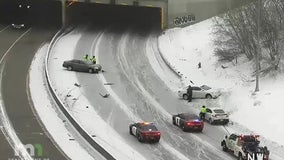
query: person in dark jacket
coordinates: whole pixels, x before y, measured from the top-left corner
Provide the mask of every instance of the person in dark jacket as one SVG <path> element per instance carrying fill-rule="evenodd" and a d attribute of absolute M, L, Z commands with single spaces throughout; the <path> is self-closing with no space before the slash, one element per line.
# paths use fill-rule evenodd
<path fill-rule="evenodd" d="M 90 61 L 94 64 L 96 64 L 96 57 L 94 56 L 93 55 L 90 59 Z"/>
<path fill-rule="evenodd" d="M 192 100 L 192 88 L 190 84 L 187 89 L 188 101 L 189 102 L 193 101 Z"/>

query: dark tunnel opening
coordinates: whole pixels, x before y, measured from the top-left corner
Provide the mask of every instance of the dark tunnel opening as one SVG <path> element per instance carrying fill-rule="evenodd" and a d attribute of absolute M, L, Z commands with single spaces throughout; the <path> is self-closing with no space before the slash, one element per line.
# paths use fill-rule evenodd
<path fill-rule="evenodd" d="M 0 4 L 0 22 L 4 24 L 10 24 L 14 23 L 18 24 L 23 23 L 26 25 L 37 25 L 49 27 L 57 27 L 61 26 L 61 2 L 59 1 L 41 0 L 7 0 L 5 1 L 1 1 Z"/>
<path fill-rule="evenodd" d="M 75 2 L 76 3 L 66 2 L 66 25 L 94 24 L 97 25 L 108 25 L 117 24 L 125 26 L 134 25 L 137 27 L 152 27 L 161 28 L 161 9 L 153 7 L 128 6 L 120 5 L 111 5 L 91 3 Z M 39 25 L 45 27 L 50 27 L 54 26 L 57 27 L 61 26 L 62 22 L 62 5 L 60 1 L 44 0 L 9 0 L 3 1 L 1 0 L 0 5 L 0 23 L 8 24 L 15 23 L 25 23 L 29 25 Z M 28 5 L 31 7 L 29 8 L 22 7 Z M 18 5 L 22 5 L 21 9 Z"/>
<path fill-rule="evenodd" d="M 70 24 L 88 24 L 90 23 L 99 25 L 101 24 L 105 25 L 109 25 L 116 24 L 129 26 L 130 25 L 134 25 L 138 27 L 156 27 L 161 28 L 161 8 L 147 7 L 130 6 L 118 5 L 110 5 L 90 3 L 83 3 L 77 2 L 67 7 L 67 22 Z"/>

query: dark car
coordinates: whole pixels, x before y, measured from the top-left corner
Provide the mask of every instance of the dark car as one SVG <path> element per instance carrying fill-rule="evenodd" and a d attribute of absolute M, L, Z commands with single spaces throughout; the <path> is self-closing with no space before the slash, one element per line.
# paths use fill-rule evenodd
<path fill-rule="evenodd" d="M 161 136 L 161 132 L 158 130 L 154 124 L 155 123 L 145 122 L 137 122 L 139 123 L 130 124 L 129 129 L 129 131 L 130 135 L 134 135 L 138 140 L 140 142 L 152 142 L 156 143 L 159 142 Z"/>
<path fill-rule="evenodd" d="M 182 114 L 173 115 L 172 120 L 173 124 L 178 126 L 178 127 L 182 128 L 183 131 L 197 131 L 202 132 L 204 125 L 204 123 L 197 115 L 188 113 L 180 113 Z"/>
<path fill-rule="evenodd" d="M 67 70 L 72 71 L 86 72 L 93 73 L 97 73 L 102 70 L 102 69 L 101 65 L 97 64 L 93 64 L 93 63 L 89 61 L 79 60 L 67 60 L 69 61 L 64 61 L 63 63 L 63 67 L 67 68 Z"/>

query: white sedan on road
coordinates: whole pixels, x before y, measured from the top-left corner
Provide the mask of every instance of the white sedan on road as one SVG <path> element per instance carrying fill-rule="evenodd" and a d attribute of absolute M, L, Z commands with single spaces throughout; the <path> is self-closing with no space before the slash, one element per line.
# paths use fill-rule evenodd
<path fill-rule="evenodd" d="M 209 121 L 210 124 L 214 124 L 216 123 L 223 124 L 227 124 L 229 121 L 229 114 L 224 111 L 223 109 L 219 108 L 206 108 L 205 120 Z"/>
<path fill-rule="evenodd" d="M 217 89 L 214 89 L 206 85 L 201 85 L 203 86 L 198 87 L 200 86 L 192 86 L 192 98 L 198 99 L 196 98 L 205 98 L 210 99 L 219 97 L 221 95 L 221 91 Z M 178 93 L 179 97 L 185 99 L 183 100 L 188 100 L 187 87 L 182 90 L 178 91 Z"/>

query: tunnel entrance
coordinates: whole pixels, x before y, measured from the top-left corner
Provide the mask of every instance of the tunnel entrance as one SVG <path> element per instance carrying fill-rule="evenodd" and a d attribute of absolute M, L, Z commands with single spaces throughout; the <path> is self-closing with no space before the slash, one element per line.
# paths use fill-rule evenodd
<path fill-rule="evenodd" d="M 107 25 L 116 24 L 128 26 L 130 25 L 134 25 L 137 27 L 152 27 L 161 28 L 161 23 L 162 15 L 161 8 L 155 7 L 130 6 L 122 5 L 111 5 L 94 3 L 74 2 L 67 1 L 65 5 L 66 17 L 66 25 L 88 24 L 103 25 Z M 58 27 L 62 25 L 62 1 L 42 0 L 7 0 L 0 2 L 0 23 L 10 24 L 15 23 L 25 23 L 28 25 L 37 25 L 49 27 L 54 26 Z M 25 8 L 22 6 L 29 6 L 29 8 Z M 18 5 L 22 5 L 21 9 Z"/>
<path fill-rule="evenodd" d="M 91 3 L 83 3 L 77 2 L 70 5 L 68 3 L 66 6 L 66 15 L 68 24 L 88 24 L 90 23 L 100 25 L 100 24 L 109 25 L 115 24 L 126 25 L 134 25 L 137 27 L 141 26 L 142 27 L 154 27 L 161 28 L 161 8 L 149 7 L 134 6 L 114 5 L 110 5 Z"/>

